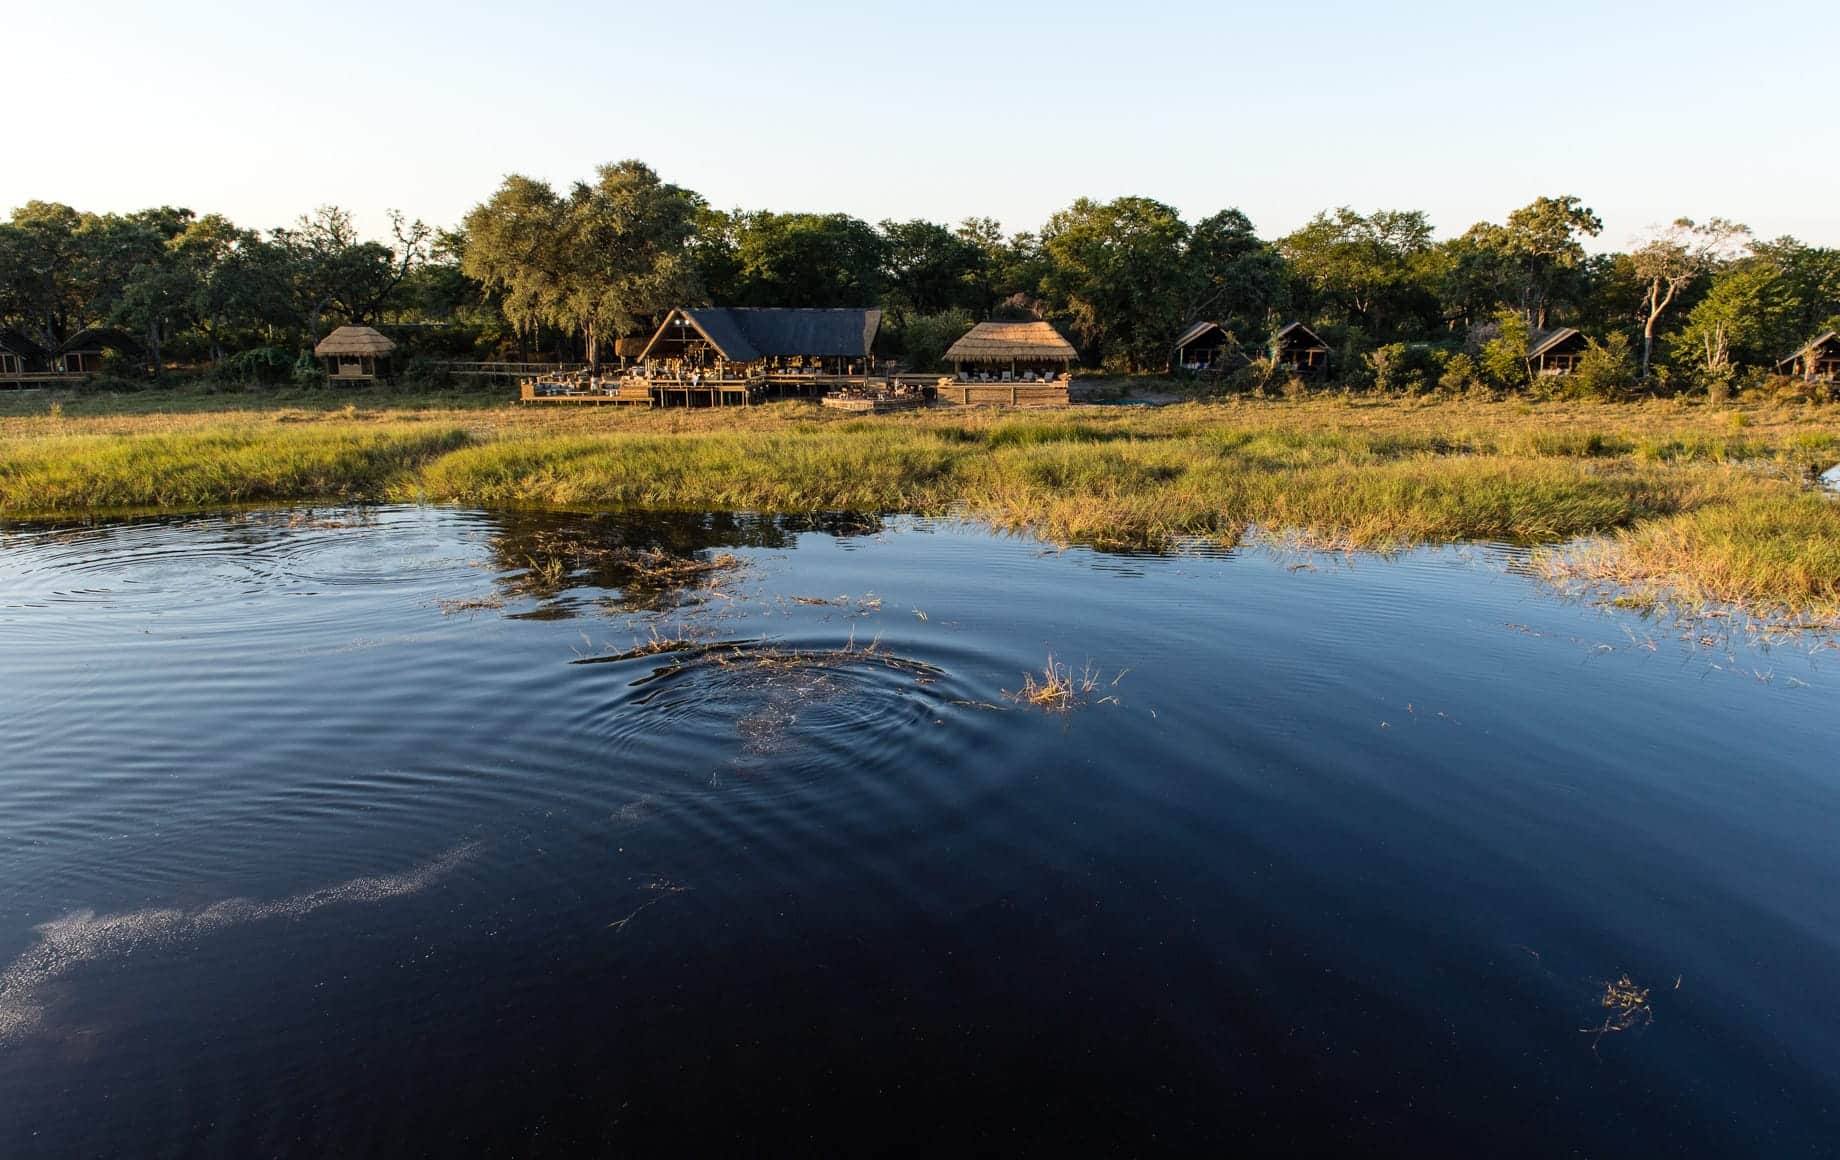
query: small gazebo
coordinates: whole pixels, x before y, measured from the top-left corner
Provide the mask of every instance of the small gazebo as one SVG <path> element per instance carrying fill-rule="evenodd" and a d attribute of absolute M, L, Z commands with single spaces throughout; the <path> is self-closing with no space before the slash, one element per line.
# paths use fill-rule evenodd
<path fill-rule="evenodd" d="M 315 358 L 323 360 L 329 381 L 335 383 L 372 383 L 380 379 L 389 383 L 394 377 L 390 359 L 397 346 L 394 342 L 373 328 L 347 325 L 339 327 L 319 342 L 314 349 Z"/>
<path fill-rule="evenodd" d="M 996 321 L 981 322 L 945 352 L 945 360 L 951 363 L 959 381 L 969 381 L 970 368 L 975 368 L 980 378 L 987 378 L 994 370 L 1001 381 L 1030 381 L 1038 376 L 1046 382 L 1065 375 L 1078 358 L 1075 348 L 1045 320 L 1012 322 Z"/>

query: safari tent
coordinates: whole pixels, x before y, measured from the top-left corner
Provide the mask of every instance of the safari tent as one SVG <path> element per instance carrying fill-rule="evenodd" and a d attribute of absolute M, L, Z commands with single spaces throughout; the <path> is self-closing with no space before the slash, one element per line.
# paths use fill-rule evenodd
<path fill-rule="evenodd" d="M 1173 347 L 1172 370 L 1202 373 L 1217 373 L 1243 366 L 1247 361 L 1233 335 L 1217 322 L 1200 320 L 1188 328 L 1178 337 Z"/>
<path fill-rule="evenodd" d="M 146 357 L 140 343 L 125 331 L 107 327 L 86 327 L 70 337 L 59 349 L 52 369 L 70 375 L 93 375 L 103 371 L 105 362 L 111 354 L 126 362 L 137 362 Z"/>
<path fill-rule="evenodd" d="M 873 368 L 873 347 L 883 317 L 880 309 L 730 308 L 682 308 L 672 309 L 640 353 L 641 362 L 681 374 L 697 373 L 718 379 L 754 378 L 796 386 L 800 381 L 868 375 Z"/>
<path fill-rule="evenodd" d="M 1806 380 L 1828 382 L 1840 381 L 1840 331 L 1829 330 L 1813 339 L 1794 353 L 1779 362 L 1777 370 L 1781 373 L 1796 375 Z"/>
<path fill-rule="evenodd" d="M 1582 333 L 1573 328 L 1565 327 L 1546 334 L 1533 336 L 1527 358 L 1529 368 L 1534 376 L 1562 376 L 1571 374 L 1577 368 L 1579 361 L 1588 348 L 1588 341 Z"/>
<path fill-rule="evenodd" d="M 1301 322 L 1291 322 L 1278 330 L 1272 337 L 1272 356 L 1275 364 L 1287 368 L 1295 374 L 1307 377 L 1327 372 L 1330 360 L 1330 348 L 1317 334 Z"/>

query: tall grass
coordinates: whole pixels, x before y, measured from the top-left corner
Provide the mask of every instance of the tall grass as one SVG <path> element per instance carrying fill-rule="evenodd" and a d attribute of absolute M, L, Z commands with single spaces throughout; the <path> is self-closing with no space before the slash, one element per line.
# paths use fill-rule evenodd
<path fill-rule="evenodd" d="M 1669 601 L 1688 609 L 1727 604 L 1765 615 L 1786 615 L 1811 622 L 1840 626 L 1840 502 L 1820 494 L 1785 494 L 1770 488 L 1620 530 L 1609 540 L 1549 560 L 1548 571 L 1557 576 L 1615 583 L 1655 600 Z"/>
<path fill-rule="evenodd" d="M 1356 548 L 1471 539 L 1547 542 L 1620 531 L 1594 566 L 1605 576 L 1693 585 L 1706 597 L 1804 609 L 1829 600 L 1840 577 L 1833 502 L 1803 494 L 1806 472 L 1840 460 L 1840 409 L 1757 408 L 1739 428 L 1725 410 L 1674 406 L 1487 405 L 1335 400 L 1331 402 L 1222 404 L 1023 415 L 955 409 L 875 418 L 838 418 L 799 403 L 723 411 L 381 410 L 60 415 L 0 414 L 0 515 L 54 514 L 335 497 L 557 507 L 962 512 L 993 524 L 1101 546 L 1154 546 L 1196 535 L 1230 543 L 1250 534 L 1299 536 L 1321 545 Z"/>
<path fill-rule="evenodd" d="M 68 514 L 131 508 L 187 508 L 248 502 L 328 498 L 364 500 L 382 499 L 391 481 L 403 478 L 432 457 L 458 449 L 469 439 L 464 430 L 420 425 L 368 426 L 340 425 L 218 428 L 198 432 L 133 436 L 78 435 L 0 440 L 0 514 L 11 516 Z"/>

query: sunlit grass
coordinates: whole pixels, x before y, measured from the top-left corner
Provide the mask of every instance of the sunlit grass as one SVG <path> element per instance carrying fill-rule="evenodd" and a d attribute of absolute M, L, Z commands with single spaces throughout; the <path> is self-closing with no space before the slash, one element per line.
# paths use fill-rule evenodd
<path fill-rule="evenodd" d="M 1668 585 L 1701 598 L 1801 610 L 1833 603 L 1840 572 L 1833 502 L 1806 493 L 1807 475 L 1840 460 L 1840 408 L 1804 406 L 1729 408 L 1661 402 L 1619 406 L 1346 398 L 1039 412 L 951 409 L 873 418 L 838 417 L 805 403 L 694 411 L 450 407 L 382 393 L 320 408 L 247 409 L 258 396 L 227 396 L 228 410 L 198 407 L 145 415 L 93 405 L 53 414 L 49 405 L 9 399 L 0 408 L 0 516 L 50 515 L 333 498 L 568 508 L 957 513 L 1064 542 L 1110 547 L 1159 547 L 1196 536 L 1222 543 L 1281 535 L 1324 547 L 1353 549 L 1468 540 L 1555 542 L 1613 533 L 1597 554 L 1571 558 L 1605 578 Z"/>

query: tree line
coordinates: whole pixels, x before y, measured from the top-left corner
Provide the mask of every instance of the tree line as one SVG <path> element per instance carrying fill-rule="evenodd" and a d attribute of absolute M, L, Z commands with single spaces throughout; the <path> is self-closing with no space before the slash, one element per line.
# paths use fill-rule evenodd
<path fill-rule="evenodd" d="M 173 207 L 104 215 L 34 200 L 0 224 L 0 323 L 53 351 L 85 327 L 112 326 L 133 335 L 155 374 L 183 365 L 229 376 L 282 376 L 332 325 L 380 325 L 424 358 L 475 359 L 553 355 L 608 362 L 618 338 L 645 333 L 671 305 L 883 307 L 887 350 L 925 368 L 979 318 L 1040 317 L 1055 323 L 1076 343 L 1086 366 L 1125 373 L 1166 370 L 1175 338 L 1193 321 L 1219 321 L 1241 346 L 1248 375 L 1259 376 L 1268 337 L 1287 321 L 1304 321 L 1332 347 L 1337 381 L 1405 389 L 1525 386 L 1526 352 L 1542 331 L 1575 326 L 1592 340 L 1573 390 L 1726 390 L 1753 382 L 1813 335 L 1840 324 L 1840 250 L 1757 237 L 1732 220 L 1679 221 L 1651 231 L 1625 252 L 1587 252 L 1603 223 L 1577 196 L 1542 196 L 1505 217 L 1440 241 L 1423 211 L 1328 209 L 1285 236 L 1262 239 L 1244 213 L 1229 207 L 1192 223 L 1154 198 L 1079 199 L 1033 231 L 1010 232 L 991 218 L 867 222 L 846 214 L 720 210 L 637 161 L 619 161 L 566 188 L 512 175 L 453 227 L 439 230 L 392 212 L 389 238 L 362 238 L 348 212 L 325 206 L 286 226 L 259 230 Z"/>

